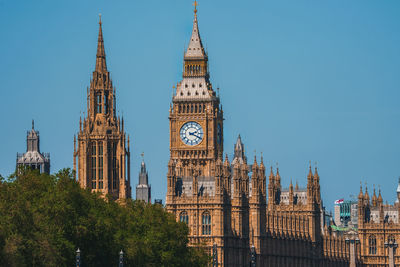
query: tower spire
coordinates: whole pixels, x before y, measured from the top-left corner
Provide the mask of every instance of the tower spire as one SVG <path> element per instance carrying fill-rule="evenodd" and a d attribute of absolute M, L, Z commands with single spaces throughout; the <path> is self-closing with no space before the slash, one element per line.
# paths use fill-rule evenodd
<path fill-rule="evenodd" d="M 201 40 L 199 31 L 198 27 L 197 12 L 197 1 L 195 1 L 193 5 L 195 6 L 194 12 L 194 16 L 193 27 L 191 38 L 187 49 L 184 55 L 185 59 L 197 59 L 199 60 L 208 58 L 207 57 L 207 56 Z"/>
<path fill-rule="evenodd" d="M 107 72 L 106 59 L 105 53 L 103 36 L 102 31 L 102 27 L 101 14 L 99 14 L 99 25 L 98 44 L 96 58 L 96 64 L 95 71 L 98 72 L 102 73 Z"/>

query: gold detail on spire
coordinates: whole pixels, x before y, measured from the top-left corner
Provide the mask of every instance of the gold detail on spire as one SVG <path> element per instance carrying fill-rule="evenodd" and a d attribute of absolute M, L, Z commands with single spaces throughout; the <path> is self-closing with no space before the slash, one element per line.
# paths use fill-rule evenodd
<path fill-rule="evenodd" d="M 101 13 L 99 13 L 99 24 L 102 25 L 101 17 Z"/>
<path fill-rule="evenodd" d="M 197 14 L 197 7 L 198 5 L 197 0 L 195 0 L 193 4 L 193 5 L 195 8 L 194 9 L 194 13 Z"/>

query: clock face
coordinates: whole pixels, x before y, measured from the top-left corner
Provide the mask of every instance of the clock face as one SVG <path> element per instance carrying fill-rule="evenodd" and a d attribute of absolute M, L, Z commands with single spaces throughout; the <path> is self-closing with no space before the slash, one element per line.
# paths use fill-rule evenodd
<path fill-rule="evenodd" d="M 204 134 L 201 125 L 196 122 L 187 122 L 181 127 L 180 132 L 180 137 L 183 143 L 187 145 L 193 146 L 197 145 L 203 140 L 203 136 Z"/>

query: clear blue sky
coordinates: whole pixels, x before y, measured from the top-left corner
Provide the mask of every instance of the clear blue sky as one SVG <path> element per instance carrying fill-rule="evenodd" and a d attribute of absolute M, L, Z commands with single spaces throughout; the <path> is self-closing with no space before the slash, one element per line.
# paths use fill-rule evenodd
<path fill-rule="evenodd" d="M 333 200 L 358 193 L 360 180 L 367 181 L 371 190 L 373 184 L 381 185 L 384 199 L 393 203 L 400 169 L 400 1 L 307 1 L 303 0 L 283 1 L 225 1 L 199 0 L 199 25 L 203 42 L 208 48 L 212 81 L 215 87 L 219 86 L 225 113 L 225 150 L 232 157 L 233 145 L 239 132 L 245 144 L 248 158 L 252 161 L 255 151 L 263 153 L 267 166 L 278 162 L 285 187 L 291 179 L 305 185 L 309 160 L 318 163 L 323 198 L 328 209 L 332 209 Z M 72 167 L 73 137 L 79 127 L 79 116 L 86 108 L 86 88 L 94 68 L 98 28 L 98 14 L 102 13 L 107 63 L 117 90 L 117 109 L 125 118 L 125 126 L 132 139 L 132 189 L 136 186 L 140 162 L 140 153 L 144 151 L 154 198 L 166 198 L 166 168 L 169 157 L 169 132 L 168 115 L 172 86 L 181 79 L 183 50 L 190 37 L 193 17 L 193 5 L 191 0 L 159 1 L 55 1 L 51 0 L 31 1 L 0 0 L 0 69 L 1 127 L 0 175 L 7 176 L 14 171 L 16 153 L 25 151 L 26 131 L 30 128 L 32 117 L 41 135 L 41 150 L 50 153 L 52 173 L 64 167 Z"/>

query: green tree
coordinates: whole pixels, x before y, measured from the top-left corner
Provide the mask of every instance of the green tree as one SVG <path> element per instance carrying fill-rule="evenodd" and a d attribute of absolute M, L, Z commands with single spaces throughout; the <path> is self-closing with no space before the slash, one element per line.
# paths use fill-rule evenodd
<path fill-rule="evenodd" d="M 188 246 L 188 229 L 185 223 L 177 223 L 172 215 L 166 212 L 162 206 L 149 204 L 139 201 L 128 200 L 121 205 L 103 198 L 99 195 L 83 189 L 79 185 L 73 178 L 72 172 L 68 169 L 63 169 L 55 175 L 39 174 L 39 172 L 25 169 L 19 171 L 19 176 L 15 175 L 6 180 L 0 178 L 0 266 L 74 266 L 75 252 L 79 246 L 81 252 L 82 266 L 117 266 L 119 250 L 124 250 L 125 266 L 207 266 L 209 259 L 205 254 L 203 250 L 194 248 Z"/>

